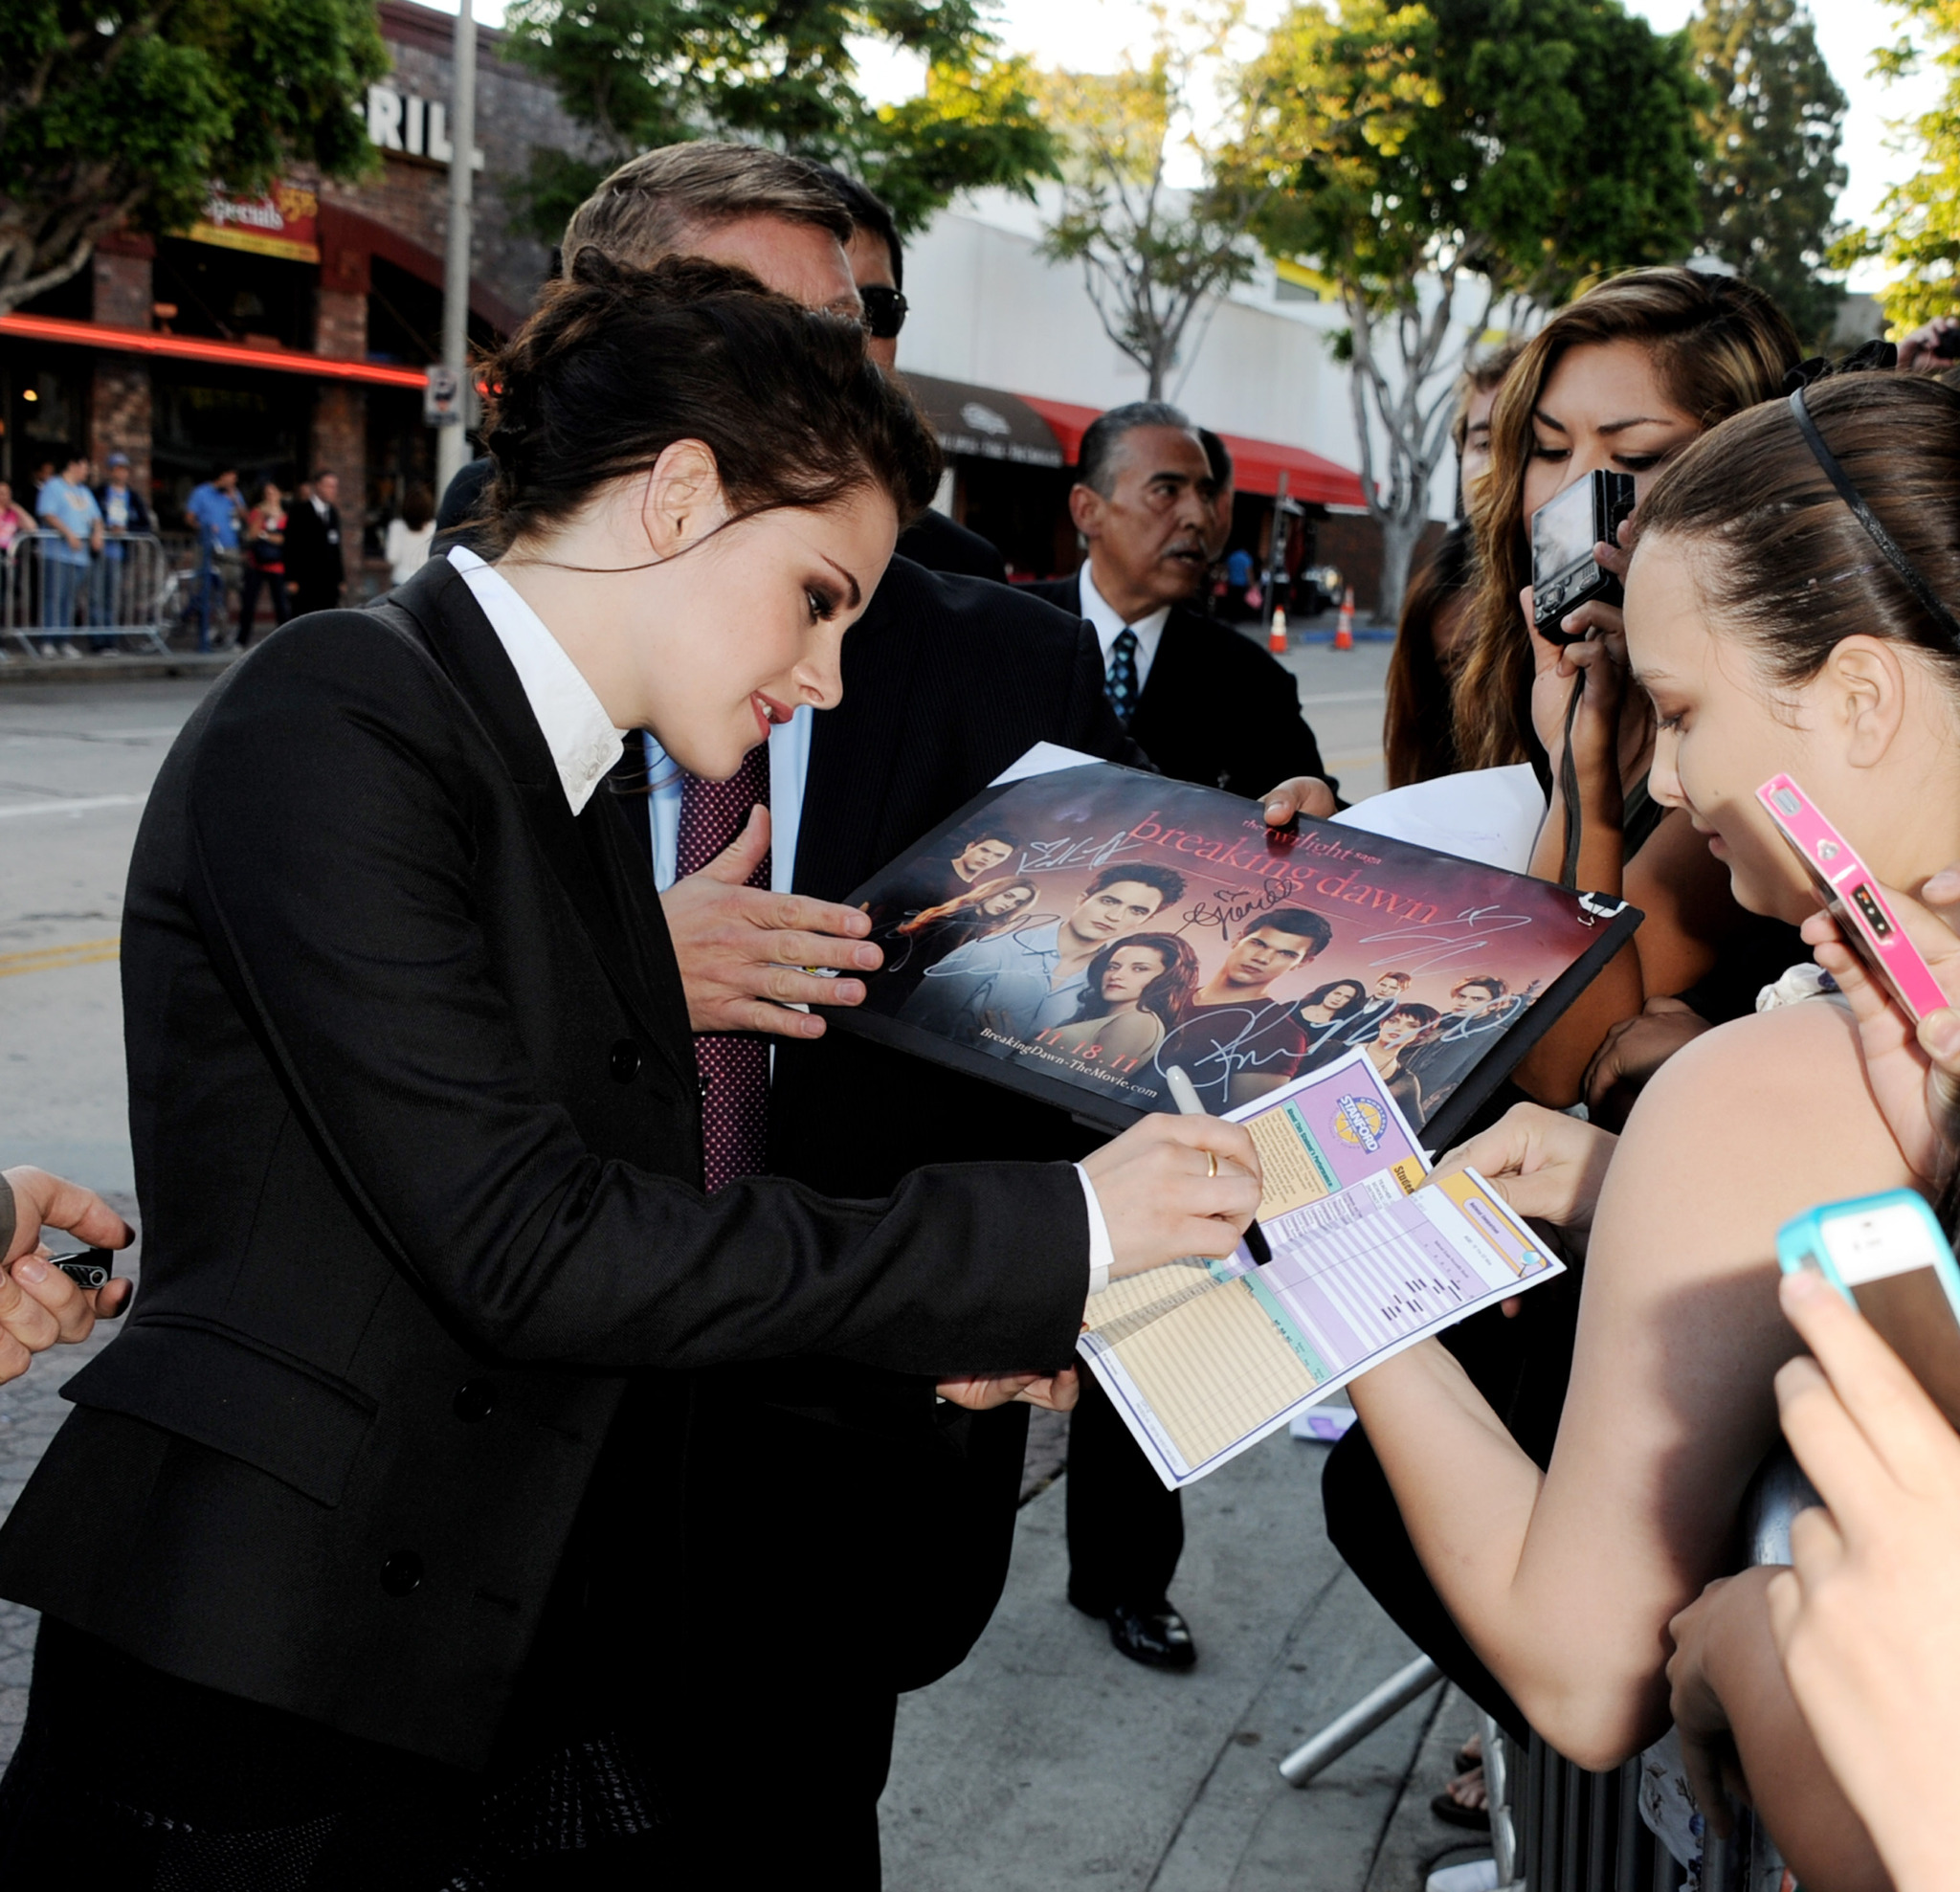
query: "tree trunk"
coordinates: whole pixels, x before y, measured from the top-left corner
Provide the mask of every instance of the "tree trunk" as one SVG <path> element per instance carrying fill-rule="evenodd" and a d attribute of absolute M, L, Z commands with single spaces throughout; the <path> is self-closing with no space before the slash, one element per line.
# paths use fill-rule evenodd
<path fill-rule="evenodd" d="M 1399 622 L 1412 559 L 1428 523 L 1427 504 L 1423 503 L 1410 515 L 1392 515 L 1381 517 L 1382 551 L 1380 589 L 1376 621 L 1393 625 Z"/>

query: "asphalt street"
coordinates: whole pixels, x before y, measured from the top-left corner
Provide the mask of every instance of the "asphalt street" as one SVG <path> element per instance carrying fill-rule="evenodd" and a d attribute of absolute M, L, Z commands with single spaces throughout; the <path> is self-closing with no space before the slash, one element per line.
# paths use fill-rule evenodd
<path fill-rule="evenodd" d="M 1204 1658 L 1192 1676 L 1165 1676 L 1128 1664 L 1063 1600 L 1062 1423 L 1037 1426 L 1009 1592 L 990 1632 L 961 1670 L 902 1704 L 898 1755 L 884 1805 L 887 1883 L 907 1892 L 1110 1884 L 1167 1892 L 1414 1892 L 1425 1866 L 1462 1843 L 1426 1813 L 1446 1756 L 1469 1726 L 1459 1702 L 1411 1708 L 1303 1793 L 1280 1784 L 1276 1762 L 1295 1741 L 1407 1660 L 1408 1645 L 1342 1568 L 1323 1533 L 1316 1485 L 1324 1448 L 1277 1436 L 1197 1488 L 1189 1500 L 1190 1546 L 1174 1593 L 1195 1625 Z M 34 1162 L 100 1187 L 134 1220 L 117 959 L 122 887 L 143 804 L 169 745 L 209 684 L 184 679 L 8 685 L 0 676 L 0 1163 Z M 1349 799 L 1380 790 L 1384 643 L 1339 654 L 1321 642 L 1289 653 L 1306 714 Z M 115 1329 L 0 1389 L 0 1513 L 11 1504 L 66 1410 L 59 1386 Z M 11 1751 L 25 1708 L 34 1616 L 0 1603 L 0 1761 Z"/>

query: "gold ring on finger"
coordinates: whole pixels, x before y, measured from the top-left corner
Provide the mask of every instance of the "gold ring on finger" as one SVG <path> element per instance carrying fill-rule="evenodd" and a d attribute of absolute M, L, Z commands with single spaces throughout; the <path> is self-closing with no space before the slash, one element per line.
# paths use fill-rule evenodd
<path fill-rule="evenodd" d="M 1218 1173 L 1218 1166 L 1216 1156 L 1214 1152 L 1208 1151 L 1208 1178 L 1215 1178 Z"/>

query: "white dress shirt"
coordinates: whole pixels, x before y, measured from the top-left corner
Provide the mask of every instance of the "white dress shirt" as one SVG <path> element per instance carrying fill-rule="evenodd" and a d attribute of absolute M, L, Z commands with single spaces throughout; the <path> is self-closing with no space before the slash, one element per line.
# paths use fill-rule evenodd
<path fill-rule="evenodd" d="M 1126 627 L 1135 634 L 1138 646 L 1135 658 L 1139 695 L 1145 687 L 1171 609 L 1168 605 L 1139 620 L 1127 623 L 1103 597 L 1094 584 L 1090 561 L 1085 558 L 1080 569 L 1080 591 L 1081 613 L 1095 631 L 1102 655 L 1106 676 L 1116 639 Z"/>
<path fill-rule="evenodd" d="M 535 612 L 493 567 L 459 545 L 447 554 L 470 589 L 510 659 L 553 760 L 572 813 L 580 814 L 599 783 L 618 761 L 626 732 L 616 729 L 583 676 Z M 790 891 L 815 713 L 807 705 L 770 730 L 771 881 L 773 891 Z M 650 733 L 645 733 L 656 886 L 663 893 L 676 879 L 682 772 Z M 1090 1294 L 1107 1286 L 1114 1251 L 1097 1193 L 1084 1169 L 1075 1165 L 1085 1197 L 1090 1237 Z"/>
<path fill-rule="evenodd" d="M 448 553 L 449 562 L 463 577 L 511 661 L 549 751 L 573 815 L 581 813 L 600 781 L 618 763 L 626 732 L 616 729 L 588 682 L 538 614 L 496 569 L 472 551 L 457 545 Z"/>

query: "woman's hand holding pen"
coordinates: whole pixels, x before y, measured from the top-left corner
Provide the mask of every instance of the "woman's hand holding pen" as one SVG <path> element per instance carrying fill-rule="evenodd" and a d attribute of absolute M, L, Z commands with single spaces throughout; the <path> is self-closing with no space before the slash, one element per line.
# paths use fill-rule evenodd
<path fill-rule="evenodd" d="M 1221 1257 L 1231 1254 L 1257 1213 L 1261 1188 L 1260 1163 L 1249 1133 L 1240 1125 L 1207 1116 L 1151 1115 L 1085 1159 L 1083 1165 L 1102 1211 L 1113 1251 L 1112 1279 L 1138 1273 L 1190 1256 Z"/>

